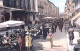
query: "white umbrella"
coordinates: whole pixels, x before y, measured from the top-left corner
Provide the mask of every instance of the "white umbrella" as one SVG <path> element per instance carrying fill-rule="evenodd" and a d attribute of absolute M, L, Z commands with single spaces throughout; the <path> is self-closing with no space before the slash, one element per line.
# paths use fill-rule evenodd
<path fill-rule="evenodd" d="M 79 25 L 80 25 L 80 17 L 75 23 Z"/>
<path fill-rule="evenodd" d="M 0 28 L 4 28 L 9 26 L 4 22 L 2 23 L 0 23 Z"/>
<path fill-rule="evenodd" d="M 11 27 L 23 25 L 26 24 L 22 21 L 17 21 L 9 20 L 11 21 L 7 21 L 8 28 L 9 27 Z"/>
<path fill-rule="evenodd" d="M 1 23 L 0 24 L 0 28 L 11 27 L 13 27 L 22 25 L 26 24 L 22 21 L 18 21 L 11 20 Z"/>
<path fill-rule="evenodd" d="M 55 19 L 52 17 L 45 17 L 42 19 Z"/>

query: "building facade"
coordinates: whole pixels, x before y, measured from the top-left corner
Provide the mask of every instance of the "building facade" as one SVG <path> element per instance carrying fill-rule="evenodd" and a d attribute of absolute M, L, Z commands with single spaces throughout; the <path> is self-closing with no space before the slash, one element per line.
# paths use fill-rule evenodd
<path fill-rule="evenodd" d="M 56 7 L 53 3 L 48 0 L 38 0 L 38 8 L 39 18 L 42 19 L 44 17 L 58 17 L 59 13 L 59 8 Z"/>
<path fill-rule="evenodd" d="M 73 12 L 74 16 L 80 12 L 80 0 L 73 0 L 75 3 L 75 11 L 74 14 Z"/>
<path fill-rule="evenodd" d="M 80 0 L 67 0 L 66 4 L 65 4 L 65 13 L 67 16 L 66 17 L 71 17 L 71 18 L 73 17 L 76 15 L 80 12 Z M 72 4 L 71 3 L 72 3 Z M 71 5 L 70 5 L 71 4 Z M 70 11 L 71 10 L 71 11 Z M 71 14 L 71 15 L 70 14 Z"/>
<path fill-rule="evenodd" d="M 70 18 L 68 19 L 72 18 L 73 14 L 75 11 L 75 2 L 74 4 L 73 0 L 67 0 L 65 6 L 65 12 L 66 18 Z"/>
<path fill-rule="evenodd" d="M 17 20 L 24 21 L 26 25 L 30 22 L 33 22 L 31 23 L 35 22 L 36 15 L 38 11 L 37 0 L 0 0 L 0 22 L 2 22 L 10 20 Z"/>

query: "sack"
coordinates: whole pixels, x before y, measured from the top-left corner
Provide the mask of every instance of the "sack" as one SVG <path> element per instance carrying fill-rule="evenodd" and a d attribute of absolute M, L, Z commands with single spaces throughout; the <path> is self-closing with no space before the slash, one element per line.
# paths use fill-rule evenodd
<path fill-rule="evenodd" d="M 48 35 L 47 38 L 48 39 L 52 38 Z"/>

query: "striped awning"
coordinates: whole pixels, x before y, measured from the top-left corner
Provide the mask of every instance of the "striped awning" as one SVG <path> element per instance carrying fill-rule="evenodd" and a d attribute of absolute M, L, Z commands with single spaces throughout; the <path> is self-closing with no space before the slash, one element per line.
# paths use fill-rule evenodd
<path fill-rule="evenodd" d="M 79 16 L 80 18 L 80 11 L 78 14 L 74 16 L 71 20 L 72 21 L 78 18 Z"/>

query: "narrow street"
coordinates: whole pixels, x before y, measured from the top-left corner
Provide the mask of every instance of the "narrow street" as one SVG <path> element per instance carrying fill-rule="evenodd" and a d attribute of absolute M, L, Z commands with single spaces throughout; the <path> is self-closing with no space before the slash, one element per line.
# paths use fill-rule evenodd
<path fill-rule="evenodd" d="M 53 43 L 54 47 L 52 48 L 50 48 L 50 44 L 49 40 L 45 39 L 47 40 L 40 39 L 34 40 L 34 44 L 35 44 L 34 46 L 36 50 L 37 48 L 37 51 L 66 51 L 68 50 L 68 46 L 67 41 L 66 34 L 64 30 L 64 29 L 63 27 L 63 32 L 59 32 L 61 31 L 57 28 L 57 31 L 58 32 L 54 33 L 53 39 Z M 38 43 L 36 43 L 36 42 L 37 42 Z M 42 49 L 43 49 L 44 50 L 42 50 Z"/>
<path fill-rule="evenodd" d="M 80 51 L 80 0 L 0 0 L 0 51 Z M 46 39 L 47 33 L 50 33 L 48 34 L 50 38 Z M 55 28 L 57 28 L 56 32 L 55 31 Z M 56 33 L 51 34 L 53 33 L 51 32 L 54 32 Z M 63 30 L 62 28 L 63 26 Z M 60 27 L 57 27 L 58 26 Z"/>

